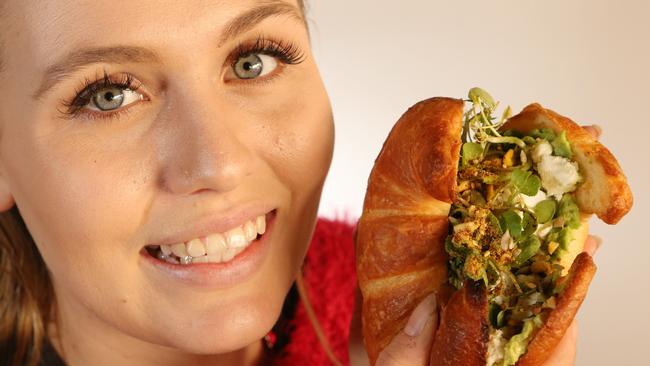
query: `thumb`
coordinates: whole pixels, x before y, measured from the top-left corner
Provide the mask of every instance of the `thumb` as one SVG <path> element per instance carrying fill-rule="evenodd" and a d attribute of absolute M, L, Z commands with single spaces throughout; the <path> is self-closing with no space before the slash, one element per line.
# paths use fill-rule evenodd
<path fill-rule="evenodd" d="M 379 355 L 376 364 L 378 366 L 426 366 L 429 364 L 430 354 L 434 336 L 438 323 L 438 314 L 436 309 L 437 305 L 435 294 L 430 294 L 414 309 L 404 329 L 395 336 L 391 342 Z"/>

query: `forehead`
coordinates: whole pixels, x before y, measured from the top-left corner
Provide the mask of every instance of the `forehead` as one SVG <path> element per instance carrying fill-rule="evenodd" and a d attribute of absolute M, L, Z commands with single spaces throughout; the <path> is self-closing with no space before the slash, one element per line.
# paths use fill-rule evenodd
<path fill-rule="evenodd" d="M 186 42 L 203 35 L 213 37 L 219 33 L 228 20 L 245 11 L 257 6 L 276 3 L 289 4 L 299 8 L 297 0 L 229 0 L 225 1 L 205 0 L 137 0 L 86 1 L 56 0 L 41 1 L 7 0 L 0 3 L 4 3 L 4 43 L 10 50 L 13 56 L 19 56 L 14 52 L 23 53 L 22 60 L 15 60 L 20 64 L 28 63 L 43 66 L 50 60 L 55 59 L 75 48 L 123 43 L 144 44 L 154 47 L 164 47 L 178 42 Z"/>

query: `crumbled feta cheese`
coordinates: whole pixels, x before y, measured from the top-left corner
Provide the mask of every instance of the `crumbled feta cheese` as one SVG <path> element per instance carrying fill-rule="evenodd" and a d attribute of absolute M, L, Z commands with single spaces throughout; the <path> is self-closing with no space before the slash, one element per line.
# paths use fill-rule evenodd
<path fill-rule="evenodd" d="M 519 195 L 520 199 L 522 199 L 526 207 L 533 210 L 538 203 L 547 199 L 547 196 L 545 192 L 541 190 L 539 190 L 535 196 L 528 196 L 520 193 Z"/>
<path fill-rule="evenodd" d="M 531 152 L 531 156 L 532 160 L 536 163 L 540 162 L 544 156 L 550 156 L 553 151 L 551 144 L 547 141 L 542 139 L 533 145 Z"/>
<path fill-rule="evenodd" d="M 501 249 L 505 251 L 506 250 L 512 246 L 514 245 L 514 241 L 510 235 L 510 233 L 507 229 L 505 233 L 502 237 L 501 240 Z"/>
<path fill-rule="evenodd" d="M 504 348 L 507 341 L 503 336 L 502 330 L 491 330 L 488 345 L 488 349 L 487 366 L 491 366 L 502 360 L 504 357 Z"/>
<path fill-rule="evenodd" d="M 538 236 L 543 239 L 545 239 L 553 227 L 552 225 L 548 225 L 538 224 L 538 226 L 535 233 Z"/>
<path fill-rule="evenodd" d="M 502 295 L 498 295 L 493 298 L 493 302 L 499 305 L 502 305 L 504 300 L 504 297 Z"/>
<path fill-rule="evenodd" d="M 542 185 L 545 189 L 548 195 L 554 196 L 559 200 L 563 194 L 574 190 L 580 178 L 578 171 L 578 165 L 563 157 L 547 155 L 542 157 L 537 166 L 537 170 L 540 176 Z"/>
<path fill-rule="evenodd" d="M 527 304 L 530 305 L 534 305 L 538 303 L 542 303 L 546 300 L 545 299 L 542 293 L 538 292 L 532 292 L 534 293 L 530 294 L 526 300 Z"/>

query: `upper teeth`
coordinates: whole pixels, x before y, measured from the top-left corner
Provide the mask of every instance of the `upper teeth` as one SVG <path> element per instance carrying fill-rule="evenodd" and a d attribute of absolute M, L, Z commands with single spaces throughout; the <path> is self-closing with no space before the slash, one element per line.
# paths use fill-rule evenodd
<path fill-rule="evenodd" d="M 243 224 L 237 227 L 231 229 L 223 233 L 214 233 L 205 237 L 192 239 L 186 242 L 160 246 L 159 258 L 174 263 L 188 264 L 193 263 L 204 263 L 211 262 L 216 263 L 229 261 L 236 255 L 242 251 L 256 238 L 258 234 L 263 235 L 266 229 L 266 223 L 265 216 L 261 215 L 252 220 L 247 221 Z M 173 253 L 178 259 L 171 257 Z"/>

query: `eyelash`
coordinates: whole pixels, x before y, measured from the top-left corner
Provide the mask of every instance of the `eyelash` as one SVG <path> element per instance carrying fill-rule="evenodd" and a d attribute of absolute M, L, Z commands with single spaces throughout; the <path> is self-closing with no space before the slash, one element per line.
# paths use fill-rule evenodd
<path fill-rule="evenodd" d="M 298 46 L 290 42 L 286 42 L 281 40 L 275 40 L 261 36 L 258 37 L 254 43 L 243 43 L 238 46 L 235 51 L 229 59 L 230 63 L 230 66 L 234 66 L 236 62 L 239 58 L 244 58 L 257 53 L 275 57 L 284 64 L 289 65 L 293 65 L 298 64 L 304 61 L 304 54 Z"/>
<path fill-rule="evenodd" d="M 59 111 L 69 118 L 73 118 L 79 115 L 83 109 L 91 100 L 94 94 L 105 88 L 112 87 L 131 90 L 137 92 L 143 84 L 136 82 L 132 74 L 120 74 L 118 80 L 113 80 L 107 71 L 103 69 L 103 77 L 98 80 L 93 81 L 86 78 L 81 88 L 76 90 L 74 96 L 71 100 L 63 100 L 61 104 L 65 107 L 65 111 Z M 105 118 L 116 117 L 118 114 L 126 112 L 127 108 L 121 108 L 113 112 L 99 112 L 97 111 L 83 112 L 88 114 L 90 118 Z"/>
<path fill-rule="evenodd" d="M 104 68 L 102 77 L 93 81 L 86 78 L 81 87 L 76 90 L 73 98 L 60 101 L 65 108 L 61 113 L 67 118 L 74 118 L 82 114 L 87 114 L 89 119 L 106 119 L 119 117 L 123 113 L 127 113 L 130 107 L 123 107 L 111 112 L 83 111 L 84 107 L 90 102 L 94 94 L 105 88 L 112 87 L 129 90 L 137 92 L 143 84 L 136 81 L 133 75 L 127 73 L 112 77 Z M 254 43 L 240 43 L 227 59 L 227 64 L 232 68 L 240 58 L 244 58 L 254 54 L 263 54 L 277 58 L 284 65 L 295 65 L 301 63 L 305 60 L 305 55 L 299 47 L 293 43 L 259 36 Z M 238 80 L 242 82 L 253 83 L 265 81 L 256 79 Z M 275 75 L 268 75 L 268 78 Z M 144 100 L 148 100 L 145 95 Z"/>

